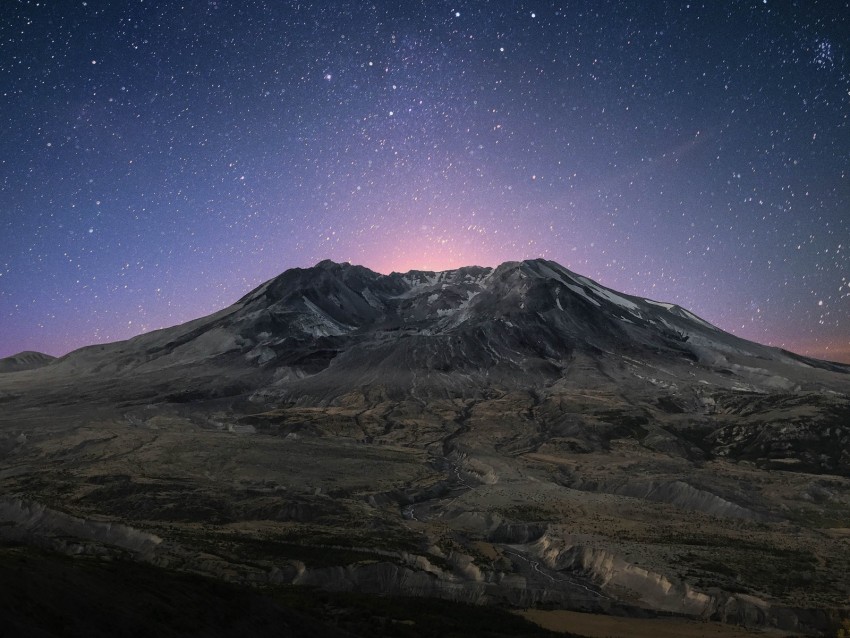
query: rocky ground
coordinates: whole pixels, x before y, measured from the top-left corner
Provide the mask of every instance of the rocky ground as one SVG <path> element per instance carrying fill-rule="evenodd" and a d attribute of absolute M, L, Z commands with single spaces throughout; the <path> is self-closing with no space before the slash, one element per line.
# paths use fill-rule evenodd
<path fill-rule="evenodd" d="M 74 407 L 46 420 L 39 411 L 23 412 L 5 438 L 0 518 L 6 538 L 72 554 L 132 557 L 149 564 L 203 574 L 236 583 L 309 585 L 327 589 L 423 596 L 524 607 L 545 606 L 640 616 L 650 610 L 799 631 L 824 630 L 849 598 L 850 479 L 841 475 L 792 471 L 762 452 L 734 463 L 719 452 L 753 438 L 750 429 L 720 409 L 685 427 L 677 416 L 656 413 L 645 419 L 611 412 L 611 397 L 585 394 L 571 419 L 562 417 L 566 397 L 503 396 L 484 401 L 432 403 L 426 415 L 414 401 L 382 416 L 354 418 L 364 408 L 295 408 L 245 415 L 177 406 L 136 406 L 120 414 Z M 558 403 L 562 422 L 551 431 L 543 414 Z M 716 432 L 739 427 L 743 434 L 717 442 Z M 842 401 L 828 399 L 829 409 L 841 409 Z"/>

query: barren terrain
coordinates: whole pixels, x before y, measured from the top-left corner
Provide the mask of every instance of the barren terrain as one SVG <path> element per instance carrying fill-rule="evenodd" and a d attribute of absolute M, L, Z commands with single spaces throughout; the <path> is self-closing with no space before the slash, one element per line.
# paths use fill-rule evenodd
<path fill-rule="evenodd" d="M 559 609 L 639 618 L 658 614 L 802 634 L 828 633 L 850 602 L 850 458 L 850 375 L 846 368 L 739 341 L 673 306 L 621 296 L 545 261 L 392 280 L 332 264 L 281 276 L 227 310 L 196 322 L 114 345 L 93 347 L 39 367 L 0 374 L 0 532 L 6 540 L 66 554 L 125 559 L 249 587 L 308 586 L 330 591 L 415 596 L 512 608 Z M 568 615 L 592 635 L 675 626 L 667 619 L 645 625 Z"/>

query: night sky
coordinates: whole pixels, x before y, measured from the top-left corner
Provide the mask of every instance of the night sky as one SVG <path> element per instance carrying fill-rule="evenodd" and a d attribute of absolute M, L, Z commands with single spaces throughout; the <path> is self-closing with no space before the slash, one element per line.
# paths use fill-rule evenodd
<path fill-rule="evenodd" d="M 183 322 L 229 305 L 253 287 L 291 267 L 307 267 L 325 258 L 362 264 L 380 272 L 437 269 L 545 256 L 617 290 L 679 304 L 739 336 L 835 360 L 850 361 L 850 3 L 806 0 L 501 2 L 377 2 L 2 0 L 0 4 L 0 357 L 27 349 L 55 354 Z"/>

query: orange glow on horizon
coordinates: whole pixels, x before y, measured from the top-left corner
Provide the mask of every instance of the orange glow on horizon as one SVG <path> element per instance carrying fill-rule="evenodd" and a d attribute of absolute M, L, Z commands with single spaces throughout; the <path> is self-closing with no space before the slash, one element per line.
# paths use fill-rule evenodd
<path fill-rule="evenodd" d="M 401 242 L 389 250 L 372 251 L 357 256 L 363 265 L 377 272 L 388 274 L 392 272 L 407 272 L 411 270 L 432 271 L 441 271 L 454 269 L 466 266 L 494 266 L 500 263 L 518 257 L 505 255 L 501 260 L 492 248 L 481 243 L 474 245 L 455 240 L 437 240 L 427 237 L 411 237 Z"/>
<path fill-rule="evenodd" d="M 364 265 L 377 272 L 384 274 L 395 272 L 404 273 L 413 270 L 437 272 L 456 269 L 466 266 L 494 266 L 489 260 L 470 259 L 465 256 L 454 256 L 419 254 L 413 254 L 392 259 L 380 259 Z"/>
<path fill-rule="evenodd" d="M 807 356 L 823 360 L 836 362 L 850 364 L 850 343 L 840 343 L 831 345 L 817 344 L 790 344 L 784 347 L 793 352 Z"/>

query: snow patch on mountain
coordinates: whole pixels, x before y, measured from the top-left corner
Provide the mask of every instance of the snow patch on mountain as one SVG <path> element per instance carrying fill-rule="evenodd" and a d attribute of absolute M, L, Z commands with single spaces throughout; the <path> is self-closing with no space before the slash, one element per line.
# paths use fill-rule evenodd
<path fill-rule="evenodd" d="M 380 301 L 370 289 L 366 288 L 361 292 L 361 295 L 366 302 L 372 307 L 376 309 L 381 309 L 382 305 Z"/>
<path fill-rule="evenodd" d="M 299 317 L 300 326 L 304 331 L 316 337 L 335 336 L 339 336 L 349 332 L 354 328 L 336 321 L 328 315 L 306 297 L 302 296 L 303 303 L 311 313 L 310 315 Z"/>
<path fill-rule="evenodd" d="M 591 280 L 582 276 L 576 276 L 576 278 L 596 295 L 628 311 L 633 314 L 640 316 L 639 308 L 636 304 L 621 296 L 605 288 L 599 286 Z"/>
<path fill-rule="evenodd" d="M 677 305 L 673 305 L 669 310 L 671 313 L 697 323 L 706 328 L 713 331 L 719 330 L 714 326 L 691 312 Z"/>
<path fill-rule="evenodd" d="M 466 293 L 466 299 L 461 302 L 457 307 L 437 311 L 438 317 L 449 317 L 452 319 L 446 327 L 454 327 L 459 325 L 468 319 L 469 315 L 468 311 L 472 300 L 480 294 L 481 290 L 468 290 Z"/>
<path fill-rule="evenodd" d="M 644 299 L 645 302 L 649 304 L 663 308 L 669 311 L 676 307 L 676 305 L 671 303 L 661 302 L 656 301 L 648 299 Z"/>
<path fill-rule="evenodd" d="M 565 283 L 564 285 L 573 292 L 577 294 L 585 299 L 597 307 L 601 307 L 600 302 L 592 297 L 582 288 L 576 285 L 572 284 Z"/>

